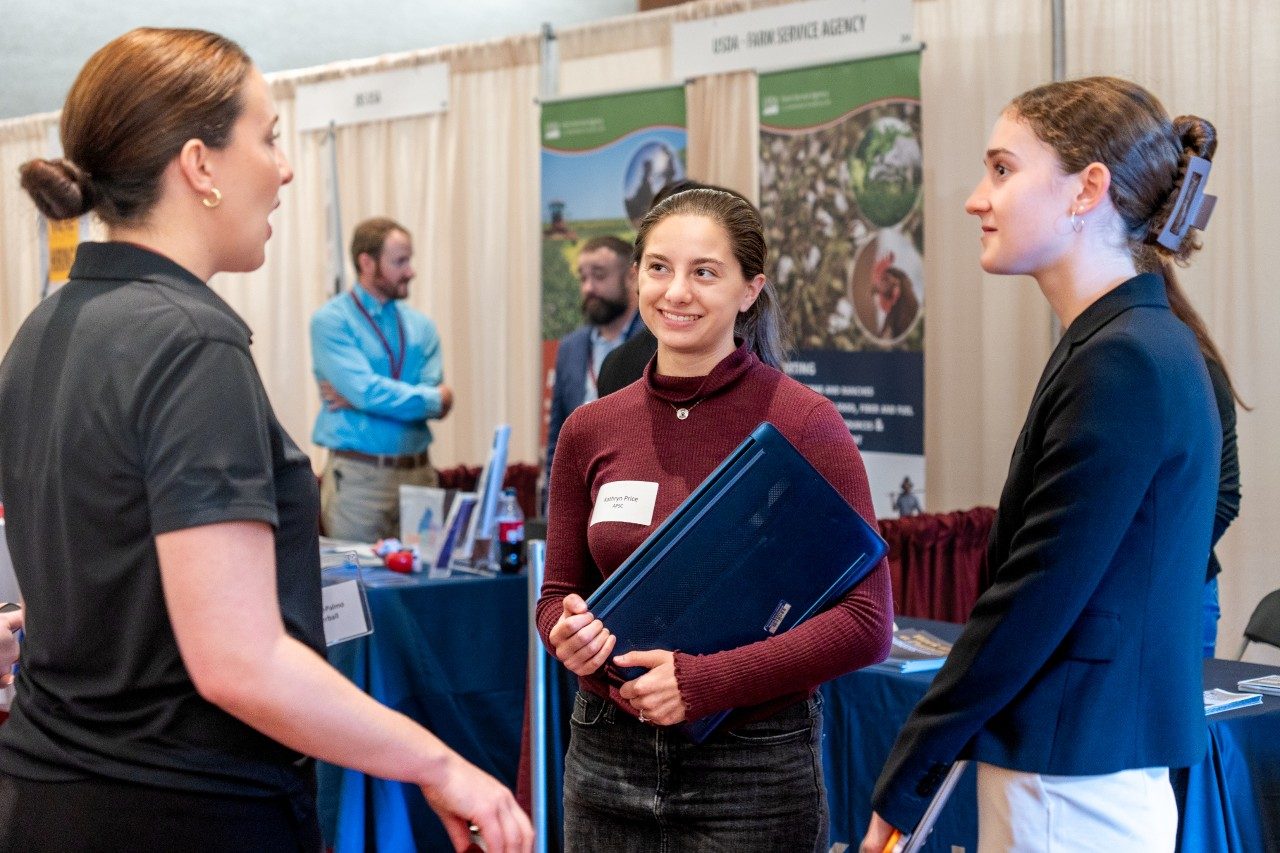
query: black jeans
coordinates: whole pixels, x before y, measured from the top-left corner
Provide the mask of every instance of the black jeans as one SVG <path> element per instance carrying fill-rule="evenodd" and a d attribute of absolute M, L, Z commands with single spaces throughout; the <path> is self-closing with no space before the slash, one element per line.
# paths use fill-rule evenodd
<path fill-rule="evenodd" d="M 564 779 L 565 853 L 676 851 L 827 851 L 828 816 L 820 747 L 822 724 L 820 696 L 784 709 L 768 719 L 714 734 L 702 744 L 692 744 L 676 727 L 668 729 L 644 724 L 594 694 L 580 692 L 575 700 Z"/>

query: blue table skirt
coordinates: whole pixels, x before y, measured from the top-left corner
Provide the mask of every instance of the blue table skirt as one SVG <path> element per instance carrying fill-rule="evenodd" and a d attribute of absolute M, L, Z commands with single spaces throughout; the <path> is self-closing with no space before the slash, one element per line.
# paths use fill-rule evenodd
<path fill-rule="evenodd" d="M 1264 704 L 1208 717 L 1209 748 L 1205 759 L 1195 767 L 1172 770 L 1171 779 L 1180 814 L 1178 850 L 1187 853 L 1280 853 L 1280 697 L 1264 696 Z M 824 756 L 831 815 L 831 843 L 845 843 L 855 851 L 869 822 L 871 790 L 899 729 L 930 684 L 935 673 L 900 674 L 868 670 L 852 673 L 825 685 L 826 713 Z M 971 852 L 976 849 L 977 831 L 975 769 L 970 766 L 953 793 L 925 849 L 950 853 L 953 844 Z M 1238 680 L 1272 672 L 1276 668 L 1221 660 L 1204 662 L 1204 687 L 1234 690 Z M 923 627 L 950 641 L 958 636 L 963 626 L 899 617 L 898 624 Z"/>
<path fill-rule="evenodd" d="M 1181 816 L 1178 850 L 1184 851 L 1228 851 L 1234 853 L 1253 851 L 1280 852 L 1280 696 L 1263 696 L 1265 704 L 1210 716 L 1208 753 L 1200 765 L 1173 773 L 1172 778 Z M 1220 688 L 1236 691 L 1237 681 L 1276 672 L 1276 667 L 1222 660 L 1205 661 L 1205 689 Z"/>
<path fill-rule="evenodd" d="M 420 722 L 471 762 L 515 789 L 526 681 L 527 577 L 517 576 L 432 580 L 367 571 L 370 610 L 375 631 L 372 635 L 332 647 L 328 653 L 332 664 L 382 703 Z M 375 779 L 356 772 L 320 764 L 319 805 L 324 836 L 337 852 L 451 850 L 446 833 L 415 786 Z"/>
<path fill-rule="evenodd" d="M 905 674 L 863 670 L 824 684 L 824 726 L 823 757 L 830 812 L 830 842 L 847 844 L 850 850 L 856 850 L 869 824 L 871 812 L 870 801 L 880 768 L 884 765 L 899 730 L 932 681 L 934 672 Z M 975 770 L 971 765 L 961 778 L 938 822 L 925 850 L 950 853 L 953 844 L 973 852 L 977 842 Z M 935 629 L 944 623 L 924 623 L 941 636 L 947 632 Z"/>
<path fill-rule="evenodd" d="M 525 576 L 436 580 L 409 579 L 372 572 L 369 598 L 375 634 L 330 649 L 331 662 L 377 699 L 421 722 L 472 762 L 514 788 L 524 703 L 527 638 L 527 581 Z M 1200 765 L 1172 774 L 1181 814 L 1179 851 L 1280 851 L 1280 697 L 1265 697 L 1263 705 L 1210 717 L 1210 752 Z M 932 680 L 932 672 L 908 675 L 863 670 L 824 685 L 825 713 L 824 759 L 831 815 L 831 842 L 856 849 L 869 820 L 871 789 L 899 728 Z M 450 850 L 446 835 L 415 787 L 321 765 L 319 805 L 325 837 L 339 853 Z M 950 853 L 953 844 L 976 850 L 975 772 L 970 769 L 958 786 L 925 849 Z M 1264 674 L 1272 668 L 1224 661 L 1205 661 L 1205 686 L 1233 689 L 1238 679 Z M 571 708 L 572 679 L 560 671 L 554 690 L 564 714 Z M 900 624 L 921 625 L 950 640 L 958 635 L 961 626 L 900 618 Z M 552 758 L 550 804 L 559 806 L 559 753 Z M 567 719 L 552 727 L 552 750 L 558 753 L 567 743 L 554 735 L 567 733 Z"/>

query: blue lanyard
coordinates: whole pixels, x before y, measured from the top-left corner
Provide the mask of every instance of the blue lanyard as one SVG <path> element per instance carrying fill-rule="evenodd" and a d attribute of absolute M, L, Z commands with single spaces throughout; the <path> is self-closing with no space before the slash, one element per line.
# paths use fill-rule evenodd
<path fill-rule="evenodd" d="M 356 295 L 354 291 L 350 291 L 349 295 L 357 308 L 372 328 L 377 336 L 388 356 L 391 369 L 391 378 L 398 380 L 400 379 L 404 363 L 406 351 L 404 326 L 399 312 L 395 311 L 399 341 L 401 346 L 398 358 L 393 352 L 389 342 L 380 328 Z"/>

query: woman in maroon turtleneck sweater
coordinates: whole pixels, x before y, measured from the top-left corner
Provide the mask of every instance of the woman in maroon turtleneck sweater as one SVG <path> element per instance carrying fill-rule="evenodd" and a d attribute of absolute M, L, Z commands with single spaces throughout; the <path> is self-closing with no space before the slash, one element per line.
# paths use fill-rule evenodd
<path fill-rule="evenodd" d="M 615 641 L 583 602 L 761 421 L 771 421 L 863 517 L 874 523 L 871 498 L 860 452 L 831 402 L 783 374 L 776 294 L 762 273 L 767 253 L 758 211 L 734 194 L 697 188 L 674 195 L 652 209 L 640 225 L 636 243 L 641 314 L 660 345 L 642 380 L 573 412 L 563 427 L 551 477 L 546 579 L 536 613 L 546 645 L 580 678 L 564 781 L 567 850 L 827 850 L 827 811 L 820 756 L 821 710 L 817 687 L 823 682 L 886 657 L 893 614 L 887 563 L 826 611 L 780 635 L 729 651 L 698 656 L 662 650 L 634 651 L 613 660 L 618 666 L 645 668 L 647 673 L 617 688 L 603 678 Z M 721 728 L 701 745 L 687 741 L 675 724 L 735 708 Z M 629 519 L 591 522 L 601 496 L 628 498 Z"/>

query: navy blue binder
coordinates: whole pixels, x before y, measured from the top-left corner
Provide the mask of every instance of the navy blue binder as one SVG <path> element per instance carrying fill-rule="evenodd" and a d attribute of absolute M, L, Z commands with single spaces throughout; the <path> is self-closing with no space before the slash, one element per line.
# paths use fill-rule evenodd
<path fill-rule="evenodd" d="M 638 649 L 663 649 L 704 655 L 742 646 L 788 630 L 838 599 L 876 568 L 888 545 L 771 423 L 763 422 L 736 448 L 588 599 L 588 607 L 617 638 L 614 656 Z M 684 729 L 693 741 L 702 742 L 729 712 L 686 723 Z M 612 676 L 628 681 L 644 672 L 613 669 Z"/>

